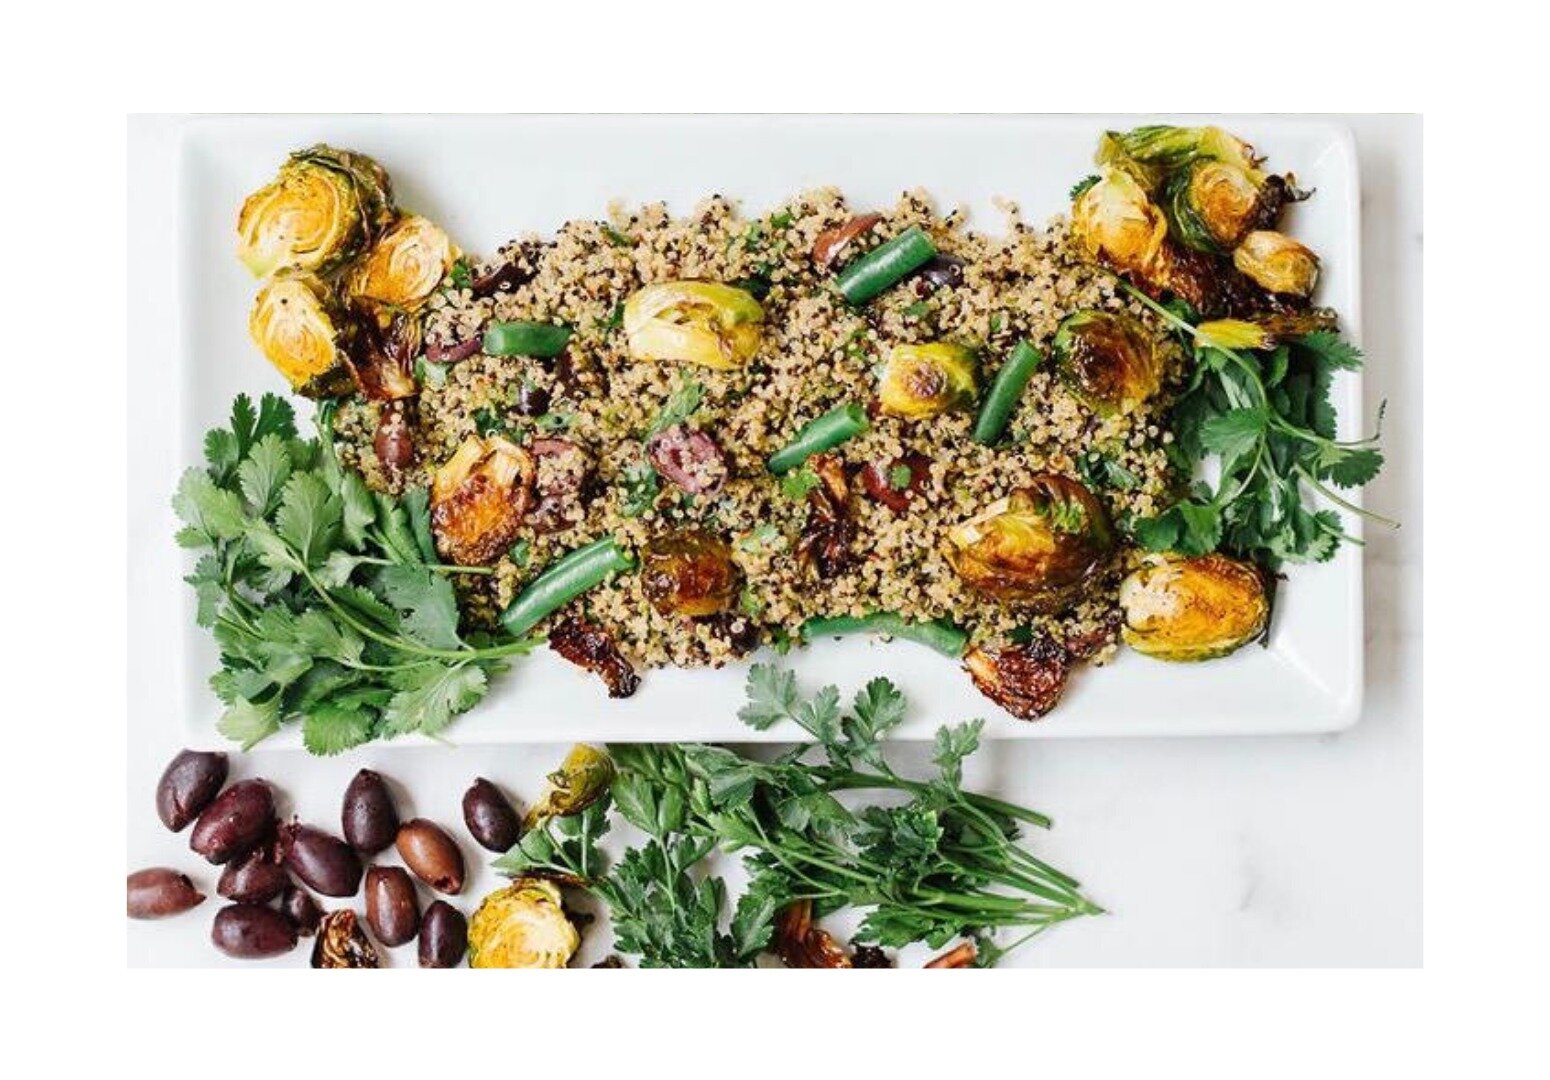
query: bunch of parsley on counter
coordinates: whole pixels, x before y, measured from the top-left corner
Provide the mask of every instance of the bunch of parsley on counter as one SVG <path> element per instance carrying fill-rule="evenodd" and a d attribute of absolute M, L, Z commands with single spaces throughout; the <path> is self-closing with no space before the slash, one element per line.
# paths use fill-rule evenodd
<path fill-rule="evenodd" d="M 1172 409 L 1175 464 L 1189 474 L 1200 461 L 1215 458 L 1220 467 L 1216 486 L 1196 482 L 1189 494 L 1156 516 L 1131 522 L 1133 539 L 1149 550 L 1201 554 L 1222 549 L 1274 569 L 1284 562 L 1326 561 L 1344 540 L 1350 540 L 1335 509 L 1314 509 L 1309 491 L 1336 506 L 1391 527 L 1394 523 L 1355 505 L 1332 489 L 1356 489 L 1375 478 L 1384 463 L 1377 436 L 1348 442 L 1338 441 L 1330 390 L 1336 373 L 1361 367 L 1361 352 L 1332 330 L 1317 330 L 1278 341 L 1245 322 L 1192 323 L 1187 313 L 1159 303 L 1123 282 L 1120 286 L 1174 327 L 1193 360 L 1192 378 Z"/>
<path fill-rule="evenodd" d="M 777 913 L 795 901 L 811 900 L 815 917 L 850 907 L 866 912 L 855 940 L 893 947 L 921 942 L 936 949 L 956 937 L 976 937 L 980 962 L 989 963 L 1058 922 L 1102 911 L 1079 893 L 1079 883 L 1035 856 L 1017 841 L 1021 825 L 1049 826 L 1039 813 L 963 789 L 962 764 L 978 747 L 982 721 L 942 727 L 935 736 L 935 774 L 923 780 L 900 776 L 883 756 L 881 739 L 905 718 L 905 698 L 887 678 L 872 679 L 845 710 L 833 685 L 803 698 L 791 672 L 760 663 L 751 667 L 742 721 L 761 731 L 781 721 L 795 722 L 815 740 L 764 762 L 724 747 L 700 744 L 610 746 L 616 768 L 611 805 L 647 838 L 610 867 L 597 843 L 608 828 L 608 802 L 595 803 L 575 816 L 549 819 L 494 864 L 506 874 L 552 874 L 584 885 L 608 905 L 618 947 L 654 967 L 745 967 L 771 948 Z M 699 864 L 716 849 L 743 855 L 750 882 L 729 913 L 727 884 Z M 888 792 L 887 801 L 858 806 L 842 792 Z M 994 939 L 1002 931 L 1015 936 L 1003 946 Z"/>
<path fill-rule="evenodd" d="M 400 499 L 369 491 L 358 475 L 338 462 L 324 416 L 321 439 L 300 439 L 289 403 L 266 393 L 256 409 L 245 394 L 235 398 L 229 428 L 211 430 L 204 439 L 206 466 L 185 472 L 172 505 L 185 526 L 176 534 L 179 545 L 203 552 L 188 580 L 198 595 L 197 623 L 211 629 L 221 652 L 221 668 L 209 682 L 226 707 L 217 729 L 247 750 L 289 721 L 300 721 L 305 746 L 316 754 L 334 754 L 368 741 L 414 732 L 433 735 L 485 696 L 490 675 L 503 668 L 505 658 L 530 652 L 537 639 L 501 641 L 470 639 L 460 635 L 458 607 L 448 573 L 486 571 L 440 565 L 430 533 L 427 491 L 415 488 Z"/>

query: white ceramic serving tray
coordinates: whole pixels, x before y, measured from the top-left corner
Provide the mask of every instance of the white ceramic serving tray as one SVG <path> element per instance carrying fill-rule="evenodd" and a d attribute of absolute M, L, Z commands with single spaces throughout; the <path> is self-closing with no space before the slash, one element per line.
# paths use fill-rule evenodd
<path fill-rule="evenodd" d="M 185 128 L 180 170 L 179 301 L 180 458 L 185 465 L 201 461 L 201 433 L 225 419 L 233 395 L 285 388 L 248 340 L 245 321 L 256 285 L 233 255 L 235 214 L 245 194 L 267 181 L 289 150 L 322 141 L 370 153 L 390 171 L 400 203 L 441 223 L 464 249 L 483 253 L 524 230 L 551 231 L 567 219 L 602 217 L 610 200 L 665 201 L 682 212 L 710 193 L 723 193 L 754 214 L 805 188 L 839 184 L 855 207 L 890 206 L 905 188 L 923 187 L 944 207 L 965 206 L 973 228 L 997 233 L 1005 221 L 991 200 L 1011 198 L 1033 224 L 1065 210 L 1069 186 L 1086 174 L 1099 133 L 1165 117 L 815 116 L 626 117 L 604 116 L 496 117 L 294 116 L 199 119 Z M 821 642 L 783 658 L 808 689 L 834 681 L 846 697 L 873 675 L 888 675 L 907 692 L 912 710 L 898 737 L 927 737 L 941 722 L 982 716 L 994 737 L 1130 736 L 1328 732 L 1353 724 L 1362 707 L 1362 549 L 1347 544 L 1329 564 L 1292 569 L 1279 594 L 1272 642 L 1205 665 L 1170 665 L 1125 652 L 1110 666 L 1076 673 L 1059 708 L 1040 723 L 1021 723 L 978 694 L 958 665 L 916 644 L 853 639 Z M 516 664 L 483 704 L 446 732 L 454 742 L 605 740 L 780 740 L 795 737 L 793 728 L 754 732 L 734 718 L 743 698 L 744 664 L 717 670 L 653 670 L 631 700 L 610 701 L 597 680 L 544 651 Z M 1340 311 L 1348 335 L 1360 340 L 1359 187 L 1353 140 L 1342 126 L 1299 119 L 1188 117 L 1182 123 L 1218 122 L 1241 135 L 1316 195 L 1291 211 L 1289 229 L 1324 257 L 1319 301 Z M 189 739 L 210 744 L 220 707 L 204 682 L 217 663 L 213 643 L 194 623 L 192 596 L 187 598 L 178 663 Z M 1361 378 L 1346 373 L 1334 388 L 1345 437 L 1354 436 L 1364 417 Z M 265 745 L 300 745 L 292 730 Z"/>

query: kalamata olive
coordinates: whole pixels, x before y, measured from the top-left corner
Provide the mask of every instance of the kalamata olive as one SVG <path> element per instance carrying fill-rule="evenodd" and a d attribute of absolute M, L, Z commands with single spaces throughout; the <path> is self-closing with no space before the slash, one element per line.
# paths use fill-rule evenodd
<path fill-rule="evenodd" d="M 366 919 L 377 939 L 386 946 L 393 947 L 403 944 L 414 938 L 421 922 L 414 882 L 403 868 L 394 866 L 374 866 L 367 871 L 365 881 Z"/>
<path fill-rule="evenodd" d="M 392 845 L 396 837 L 399 825 L 399 817 L 391 794 L 386 783 L 378 773 L 368 769 L 361 769 L 345 790 L 342 813 L 342 832 L 349 844 L 362 854 L 374 854 Z"/>
<path fill-rule="evenodd" d="M 467 359 L 479 353 L 482 345 L 482 338 L 476 335 L 466 340 L 450 344 L 431 344 L 426 347 L 425 356 L 428 361 L 437 364 L 449 364 Z"/>
<path fill-rule="evenodd" d="M 503 853 L 515 845 L 520 837 L 520 818 L 510 803 L 495 785 L 485 778 L 478 778 L 463 796 L 462 805 L 464 820 L 469 832 L 479 844 L 490 851 Z"/>
<path fill-rule="evenodd" d="M 720 490 L 728 475 L 728 467 L 722 450 L 709 435 L 678 423 L 657 433 L 647 443 L 647 457 L 660 474 L 680 489 L 691 494 L 713 494 Z"/>
<path fill-rule="evenodd" d="M 927 262 L 919 272 L 921 279 L 930 284 L 934 288 L 955 288 L 961 285 L 964 279 L 964 261 L 951 255 L 937 255 Z"/>
<path fill-rule="evenodd" d="M 391 476 L 397 476 L 413 466 L 416 454 L 412 429 L 405 411 L 398 403 L 383 406 L 374 436 L 373 449 L 383 469 Z"/>
<path fill-rule="evenodd" d="M 127 876 L 127 915 L 134 919 L 155 919 L 182 913 L 200 904 L 206 898 L 194 885 L 188 876 L 172 869 L 161 867 L 153 867 L 133 872 Z"/>
<path fill-rule="evenodd" d="M 266 903 L 280 894 L 289 883 L 289 878 L 272 844 L 264 844 L 227 864 L 217 883 L 217 894 L 229 900 L 248 903 Z"/>
<path fill-rule="evenodd" d="M 163 824 L 171 831 L 179 832 L 199 816 L 219 792 L 227 777 L 228 759 L 225 753 L 183 750 L 165 768 L 156 786 L 156 810 Z"/>
<path fill-rule="evenodd" d="M 255 847 L 273 832 L 275 821 L 275 808 L 272 790 L 264 780 L 254 779 L 234 784 L 219 795 L 198 817 L 190 836 L 190 848 L 213 864 L 220 864 Z"/>
<path fill-rule="evenodd" d="M 419 966 L 423 968 L 452 968 L 461 963 L 467 947 L 467 921 L 462 913 L 444 901 L 437 900 L 428 906 L 421 921 L 418 948 Z"/>
<path fill-rule="evenodd" d="M 334 836 L 312 826 L 293 823 L 281 829 L 281 851 L 284 864 L 302 882 L 314 890 L 327 896 L 346 897 L 354 895 L 358 890 L 363 870 L 360 858 L 350 846 Z"/>
<path fill-rule="evenodd" d="M 548 411 L 551 400 L 551 393 L 546 389 L 536 385 L 524 383 L 519 390 L 517 400 L 517 410 L 522 416 L 535 417 L 542 415 Z"/>
<path fill-rule="evenodd" d="M 478 297 L 488 296 L 498 291 L 508 291 L 516 288 L 532 278 L 533 272 L 516 262 L 505 262 L 473 278 L 471 284 L 471 291 Z"/>
<path fill-rule="evenodd" d="M 896 513 L 906 510 L 912 497 L 917 494 L 929 478 L 930 460 L 919 453 L 910 453 L 889 461 L 868 463 L 861 471 L 862 485 L 869 496 Z"/>
<path fill-rule="evenodd" d="M 212 943 L 223 953 L 236 958 L 251 959 L 276 956 L 292 950 L 297 942 L 297 931 L 291 921 L 274 909 L 256 904 L 236 903 L 221 909 L 216 915 L 211 932 Z"/>
<path fill-rule="evenodd" d="M 404 823 L 399 830 L 396 842 L 398 853 L 407 867 L 422 881 L 439 892 L 455 895 L 461 891 L 464 881 L 464 862 L 456 842 L 441 828 L 428 820 L 417 818 Z"/>
<path fill-rule="evenodd" d="M 297 885 L 287 885 L 280 898 L 279 910 L 295 925 L 299 936 L 309 936 L 315 932 L 323 916 L 323 912 L 309 892 Z"/>
<path fill-rule="evenodd" d="M 869 231 L 882 221 L 882 214 L 869 213 L 853 217 L 841 225 L 824 231 L 816 238 L 812 252 L 812 258 L 818 269 L 828 269 L 837 261 L 855 238 Z"/>
<path fill-rule="evenodd" d="M 577 441 L 561 438 L 542 438 L 533 440 L 526 448 L 534 461 L 533 505 L 525 511 L 525 522 L 538 533 L 549 533 L 567 529 L 579 523 L 585 514 L 581 496 L 594 469 L 592 456 Z"/>

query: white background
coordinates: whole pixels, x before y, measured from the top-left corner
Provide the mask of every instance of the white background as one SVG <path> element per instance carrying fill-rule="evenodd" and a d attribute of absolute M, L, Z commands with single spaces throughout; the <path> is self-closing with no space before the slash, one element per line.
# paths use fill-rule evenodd
<path fill-rule="evenodd" d="M 1041 809 L 1058 820 L 1053 833 L 1037 839 L 1039 851 L 1079 878 L 1111 915 L 1059 928 L 1009 959 L 1014 965 L 1412 965 L 1420 962 L 1420 767 L 1419 648 L 1421 547 L 1420 344 L 1414 319 L 1420 287 L 1420 121 L 1355 117 L 1362 198 L 1366 375 L 1369 400 L 1388 400 L 1385 445 L 1390 465 L 1365 495 L 1368 506 L 1406 523 L 1399 532 L 1367 528 L 1367 706 L 1354 729 L 1328 737 L 1054 740 L 1062 745 L 994 742 L 978 755 L 971 779 L 986 791 Z M 564 746 L 375 747 L 324 762 L 287 750 L 234 755 L 234 775 L 262 775 L 275 783 L 303 818 L 337 831 L 339 796 L 356 769 L 366 764 L 397 780 L 415 811 L 456 829 L 472 862 L 482 857 L 460 828 L 459 796 L 476 775 L 486 775 L 521 796 L 536 798 L 543 774 L 563 755 Z M 159 306 L 175 204 L 175 121 L 145 117 L 130 123 L 131 261 L 144 271 L 132 279 L 131 330 L 131 416 L 144 422 L 135 395 L 167 392 L 164 364 L 177 327 L 134 317 Z M 165 864 L 189 870 L 213 892 L 214 874 L 159 825 L 150 798 L 160 768 L 187 736 L 176 716 L 164 708 L 168 642 L 131 639 L 131 756 L 127 804 L 130 867 Z M 218 899 L 179 919 L 128 926 L 132 964 L 212 964 L 224 961 L 208 944 L 208 923 Z M 131 548 L 166 542 L 166 491 L 185 462 L 162 462 L 139 440 L 131 451 Z M 182 600 L 175 585 L 132 571 L 132 605 Z M 499 880 L 487 873 L 470 884 L 466 910 Z M 304 948 L 272 964 L 305 965 Z M 929 757 L 913 745 L 899 749 L 900 759 Z M 406 946 L 394 960 L 413 965 L 413 947 Z M 592 933 L 589 954 L 604 944 Z"/>

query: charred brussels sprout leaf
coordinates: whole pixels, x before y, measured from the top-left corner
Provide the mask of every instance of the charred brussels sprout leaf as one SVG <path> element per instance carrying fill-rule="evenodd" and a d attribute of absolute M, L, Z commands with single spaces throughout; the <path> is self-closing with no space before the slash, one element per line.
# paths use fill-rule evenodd
<path fill-rule="evenodd" d="M 1118 596 L 1125 617 L 1121 631 L 1124 642 L 1145 655 L 1167 661 L 1200 661 L 1225 656 L 1258 637 L 1267 625 L 1269 606 L 1262 573 L 1254 566 L 1216 553 L 1192 558 L 1173 555 L 1156 557 L 1124 579 Z"/>
<path fill-rule="evenodd" d="M 1056 369 L 1063 382 L 1089 407 L 1105 415 L 1129 411 L 1153 396 L 1160 387 L 1161 371 L 1155 343 L 1143 325 L 1128 315 L 1086 309 L 1070 315 L 1061 323 L 1051 346 Z"/>

